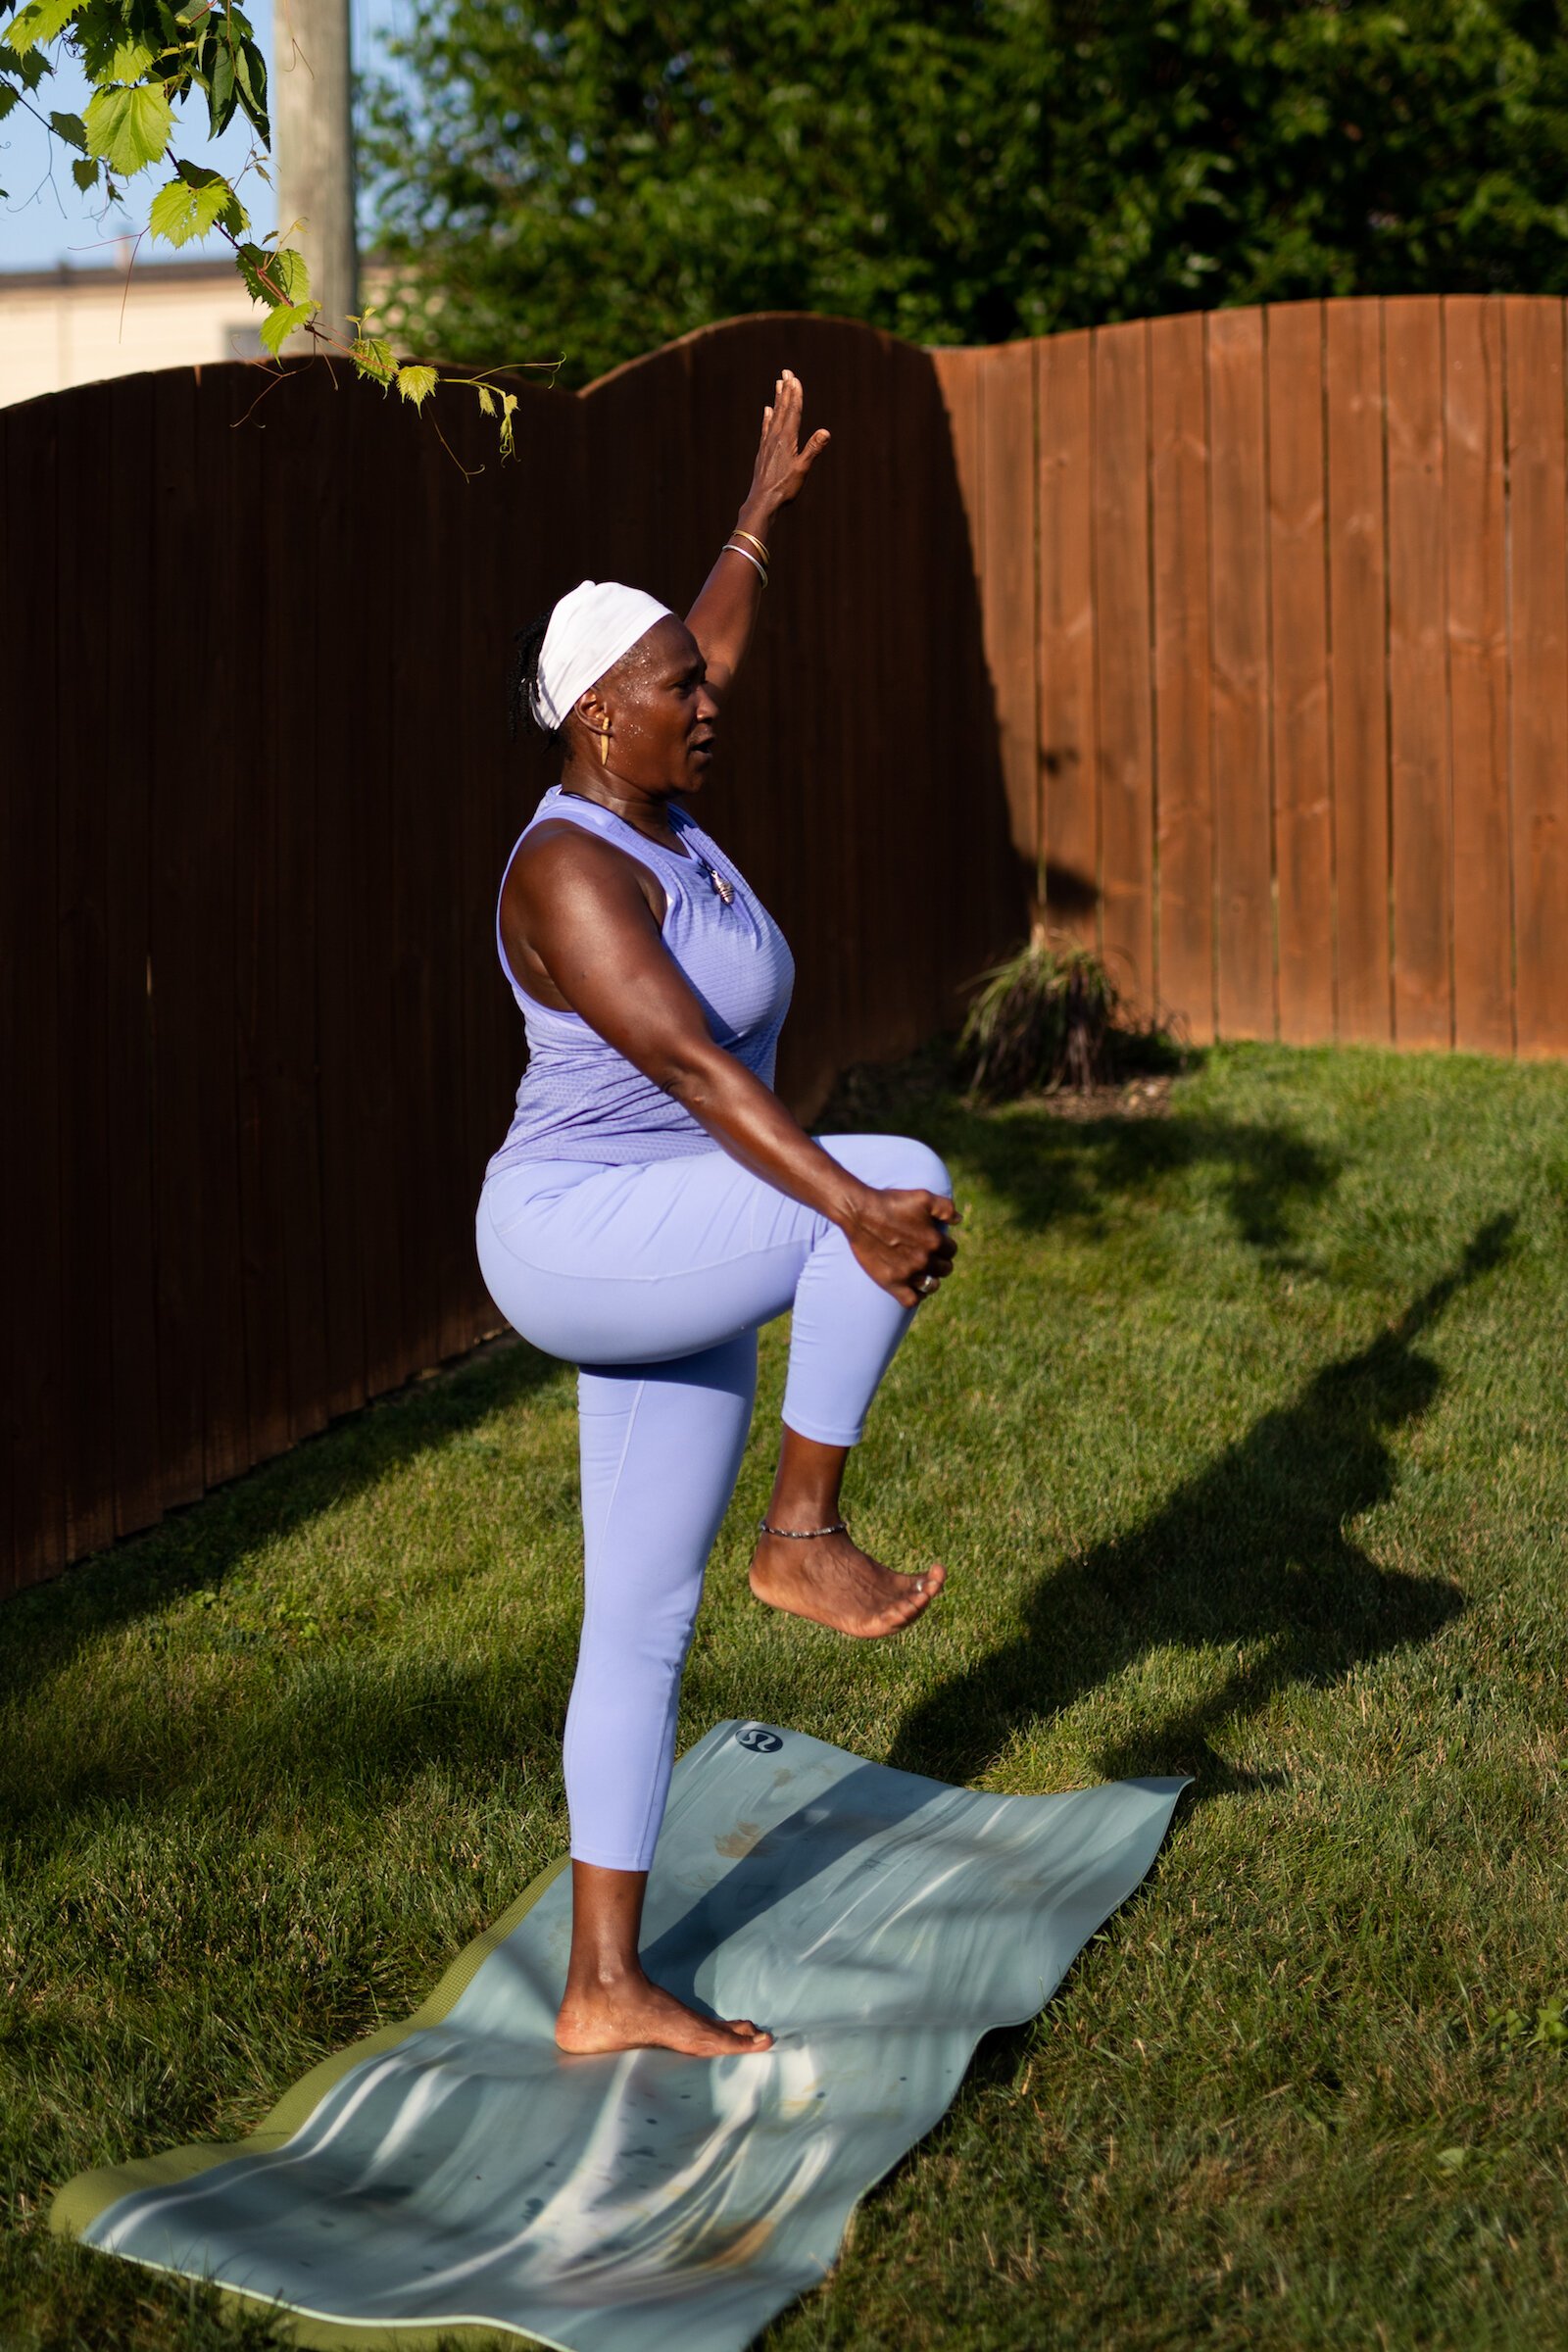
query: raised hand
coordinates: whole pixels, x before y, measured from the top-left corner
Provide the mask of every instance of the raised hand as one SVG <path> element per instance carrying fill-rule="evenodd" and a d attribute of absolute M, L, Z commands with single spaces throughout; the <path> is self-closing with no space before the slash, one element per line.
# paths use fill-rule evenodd
<path fill-rule="evenodd" d="M 818 456 L 830 441 L 828 430 L 819 427 L 802 448 L 800 438 L 804 394 L 800 380 L 787 368 L 776 381 L 773 401 L 764 409 L 762 426 L 747 507 L 771 513 L 795 500 Z"/>

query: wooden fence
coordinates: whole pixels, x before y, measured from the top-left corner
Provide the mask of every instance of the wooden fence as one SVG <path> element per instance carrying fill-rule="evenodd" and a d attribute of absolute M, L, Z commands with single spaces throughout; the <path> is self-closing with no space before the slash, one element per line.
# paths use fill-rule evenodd
<path fill-rule="evenodd" d="M 272 389 L 243 366 L 126 378 L 0 412 L 0 656 L 11 749 L 0 793 L 0 912 L 10 972 L 0 1021 L 8 1304 L 0 1428 L 0 1590 L 24 1585 L 156 1518 L 495 1328 L 472 1256 L 472 1210 L 484 1160 L 505 1130 L 521 1038 L 492 953 L 493 896 L 507 849 L 550 774 L 540 747 L 508 743 L 503 683 L 512 630 L 584 573 L 636 578 L 676 604 L 695 593 L 744 489 L 760 408 L 781 364 L 799 370 L 836 447 L 777 538 L 773 587 L 704 810 L 785 921 L 802 970 L 780 1084 L 808 1111 L 845 1062 L 899 1053 L 951 1017 L 965 981 L 1023 929 L 1034 880 L 1052 920 L 1101 943 L 1137 1000 L 1181 1015 L 1192 1032 L 1568 1053 L 1568 612 L 1561 302 L 1468 299 L 1309 304 L 1152 321 L 980 352 L 922 353 L 844 321 L 762 318 L 706 331 L 572 396 L 520 385 L 516 464 L 498 465 L 490 426 L 448 399 L 442 424 L 471 481 L 411 411 L 309 370 Z"/>
<path fill-rule="evenodd" d="M 781 364 L 796 366 L 840 442 L 802 512 L 780 522 L 763 626 L 726 720 L 728 758 L 705 790 L 705 812 L 786 924 L 801 970 L 780 1083 L 808 1110 L 844 1061 L 905 1051 L 948 1017 L 962 982 L 1018 929 L 1020 897 L 994 748 L 975 724 L 985 700 L 979 615 L 942 402 L 925 356 L 861 327 L 760 318 L 696 337 L 574 396 L 520 385 L 516 463 L 504 466 L 471 400 L 443 399 L 441 424 L 472 481 L 412 411 L 311 369 L 274 388 L 243 365 L 125 378 L 1 411 L 0 658 L 10 748 L 0 796 L 0 918 L 9 969 L 0 1028 L 7 1293 L 0 1416 L 0 1591 L 28 1583 L 132 1531 L 498 1327 L 473 1258 L 472 1217 L 484 1161 L 505 1132 L 521 1057 L 521 1026 L 494 956 L 493 901 L 507 851 L 551 774 L 542 743 L 508 741 L 505 682 L 513 631 L 584 574 L 632 577 L 677 604 L 694 596 L 746 489 L 761 408 Z"/>
<path fill-rule="evenodd" d="M 1568 604 L 1565 593 L 1564 308 L 1558 299 L 1455 297 L 1314 302 L 1162 318 L 988 350 L 937 353 L 975 551 L 1014 842 L 1041 864 L 1051 920 L 1102 947 L 1137 1001 L 1182 1016 L 1192 1036 L 1368 1040 L 1532 1054 L 1568 1054 Z"/>

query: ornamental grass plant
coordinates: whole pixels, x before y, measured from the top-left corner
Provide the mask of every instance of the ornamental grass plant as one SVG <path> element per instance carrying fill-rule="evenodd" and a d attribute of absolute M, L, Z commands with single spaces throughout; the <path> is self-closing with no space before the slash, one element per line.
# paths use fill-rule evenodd
<path fill-rule="evenodd" d="M 1124 999 L 1103 959 L 1090 949 L 1038 927 L 1026 945 L 979 978 L 956 1045 L 956 1069 L 974 1103 L 991 1103 L 1071 1088 L 1082 1095 L 1114 1081 L 1132 1067 L 1170 1063 L 1175 1057 L 1168 1032 L 1158 1023 L 1137 1026 L 1130 1020 Z"/>

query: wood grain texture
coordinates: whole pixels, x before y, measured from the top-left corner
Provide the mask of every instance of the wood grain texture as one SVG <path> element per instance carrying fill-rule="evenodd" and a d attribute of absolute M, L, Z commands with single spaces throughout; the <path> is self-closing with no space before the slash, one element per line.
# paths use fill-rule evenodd
<path fill-rule="evenodd" d="M 1102 952 L 1134 1019 L 1147 1019 L 1153 1010 L 1153 741 L 1150 590 L 1148 330 L 1143 321 L 1100 330 L 1096 336 L 1093 489 L 1093 526 L 1097 673 L 1097 774 L 1100 806 Z"/>
<path fill-rule="evenodd" d="M 1266 313 L 1272 749 L 1280 1038 L 1291 1043 L 1312 1043 L 1334 1035 L 1334 873 L 1328 679 L 1328 637 L 1323 424 L 1323 324 L 1321 304 L 1275 305 Z"/>
<path fill-rule="evenodd" d="M 1511 811 L 1508 779 L 1507 532 L 1501 306 L 1494 299 L 1462 295 L 1444 301 L 1444 412 L 1446 507 L 1447 522 L 1447 645 L 1452 809 L 1453 1036 L 1460 1049 L 1506 1054 L 1513 1052 Z"/>
<path fill-rule="evenodd" d="M 1209 610 L 1208 458 L 1203 319 L 1196 315 L 1152 321 L 1150 328 L 1152 559 L 1158 864 L 1156 965 L 1159 1005 L 1196 1044 L 1214 1037 L 1214 856 Z"/>
<path fill-rule="evenodd" d="M 1038 367 L 1039 699 L 1047 860 L 1047 913 L 1052 925 L 1082 945 L 1095 946 L 1100 936 L 1101 847 L 1099 826 L 1095 589 L 1092 522 L 1095 340 L 1088 330 L 1054 337 L 1040 345 Z"/>
<path fill-rule="evenodd" d="M 1324 304 L 1328 528 L 1331 733 L 1334 806 L 1336 932 L 1336 1034 L 1347 1041 L 1383 1042 L 1392 1034 L 1385 498 L 1382 306 L 1377 300 L 1334 300 Z"/>
<path fill-rule="evenodd" d="M 1402 1046 L 1439 1047 L 1451 1043 L 1452 851 L 1446 678 L 1446 537 L 1444 496 L 1442 312 L 1439 304 L 1426 298 L 1399 298 L 1385 303 L 1385 368 L 1388 450 L 1389 652 L 1395 1037 Z"/>
<path fill-rule="evenodd" d="M 1503 303 L 1504 317 L 1510 516 L 1511 698 L 1510 736 L 1518 1053 L 1528 1057 L 1568 1053 L 1568 610 L 1565 606 L 1564 534 L 1565 511 L 1563 305 L 1555 298 L 1507 297 Z"/>
<path fill-rule="evenodd" d="M 15 1590 L 19 1582 L 14 1505 L 23 1457 L 24 1400 L 21 1376 L 23 1348 L 13 1318 L 0 1342 L 0 1599 Z M 16 836 L 16 790 L 0 791 L 0 1070 L 8 1079 L 17 1068 L 22 980 L 15 948 L 14 911 L 20 872 Z M 17 575 L 21 551 L 15 537 L 16 520 L 10 506 L 9 416 L 0 410 L 0 581 Z M 0 637 L 0 690 L 11 710 L 24 708 L 24 688 L 18 665 L 18 649 Z M 0 1216 L 6 1231 L 16 1231 L 20 1207 L 13 1153 L 0 1154 Z"/>
<path fill-rule="evenodd" d="M 236 812 L 257 790 L 254 735 L 235 718 L 247 671 L 243 662 L 216 663 L 191 714 L 190 752 L 201 789 L 190 808 L 196 831 L 191 854 L 201 880 L 192 917 L 202 984 L 197 1082 L 201 1148 L 201 1266 L 204 1464 L 208 1486 L 239 1474 L 252 1460 L 245 1325 L 245 1246 L 240 1204 L 240 1128 L 235 939 L 242 898 Z M 259 389 L 250 369 L 224 367 L 201 369 L 193 403 L 193 462 L 206 495 L 202 529 L 203 586 L 215 643 L 257 654 L 254 531 L 259 485 L 260 441 L 247 416 Z M 149 1298 L 146 1327 L 157 1329 Z"/>
<path fill-rule="evenodd" d="M 59 1006 L 62 1072 L 59 1134 L 62 1229 L 63 1405 L 72 1440 L 65 1463 L 65 1544 L 72 1557 L 94 1551 L 116 1534 L 113 1307 L 110 1197 L 118 1130 L 105 1119 L 110 1091 L 108 944 L 110 895 L 122 879 L 110 868 L 93 710 L 74 679 L 83 641 L 83 618 L 98 603 L 106 550 L 77 527 L 80 510 L 109 518 L 116 509 L 102 390 L 86 386 L 58 401 L 56 667 L 52 691 L 56 703 Z"/>
<path fill-rule="evenodd" d="M 1272 1037 L 1276 1032 L 1271 806 L 1268 612 L 1269 594 L 1262 318 L 1257 311 L 1221 311 L 1207 319 L 1210 430 L 1210 523 L 1213 592 L 1212 616 L 1213 736 L 1217 898 L 1217 1027 L 1225 1038 Z"/>
<path fill-rule="evenodd" d="M 1035 479 L 1035 355 L 1031 344 L 1020 342 L 986 353 L 980 403 L 980 605 L 1004 783 L 1015 852 L 1026 869 L 1040 860 L 1041 829 L 1037 658 L 1036 551 L 1032 530 L 1019 527 L 1019 486 Z"/>
<path fill-rule="evenodd" d="M 152 1071 L 154 1243 L 158 1272 L 158 1453 L 160 1505 L 166 1509 L 196 1498 L 206 1486 L 203 1205 L 217 1175 L 207 1167 L 201 1109 L 202 1059 L 210 1042 L 223 1052 L 228 1041 L 207 1029 L 207 1008 L 217 975 L 205 969 L 200 915 L 209 845 L 210 783 L 201 762 L 181 756 L 180 734 L 189 717 L 171 697 L 154 714 L 147 856 L 150 1035 Z M 143 464 L 150 467 L 152 495 L 150 591 L 155 611 L 178 611 L 187 578 L 189 552 L 207 526 L 203 485 L 195 462 L 197 385 L 194 370 L 178 369 L 160 377 L 150 404 Z M 219 853 L 234 822 L 232 805 L 220 808 Z"/>
<path fill-rule="evenodd" d="M 367 829 L 384 821 L 376 776 L 362 758 L 363 632 L 359 477 L 330 428 L 331 417 L 316 407 L 298 454 L 303 490 L 318 520 L 312 556 L 312 601 L 331 619 L 313 647 L 313 704 L 316 923 L 307 947 L 316 999 L 318 1078 L 316 1135 L 319 1176 L 320 1255 L 320 1407 L 327 1418 L 353 1409 L 366 1400 L 366 1265 L 363 1251 L 362 1135 L 358 1117 L 359 981 L 361 853 Z M 461 594 L 468 566 L 459 564 L 449 593 Z"/>
<path fill-rule="evenodd" d="M 21 1587 L 52 1572 L 66 1555 L 65 1508 L 71 1446 L 63 1357 L 60 1118 L 62 1088 L 71 1079 L 61 1062 L 57 710 L 53 686 L 57 614 L 46 568 L 58 526 L 57 482 L 58 418 L 54 403 L 37 402 L 10 411 L 5 421 L 3 500 L 8 560 L 4 579 L 17 585 L 0 638 L 8 709 L 25 715 L 27 757 L 8 765 L 0 883 L 8 987 L 7 1111 L 28 1148 L 4 1152 L 6 1231 L 25 1242 L 12 1252 L 5 1304 L 6 1417 L 10 1450 L 11 1583 Z"/>
<path fill-rule="evenodd" d="M 113 1299 L 116 1527 L 122 1537 L 154 1522 L 163 1510 L 161 1447 L 161 1341 L 157 1272 L 157 1151 L 154 1036 L 156 972 L 151 959 L 151 830 L 157 758 L 155 719 L 127 731 L 118 746 L 113 789 L 101 799 L 108 869 L 113 878 L 107 932 L 109 1129 L 117 1139 L 115 1181 L 109 1189 Z M 114 491 L 109 563 L 145 578 L 156 518 L 151 448 L 157 379 L 142 376 L 124 385 L 99 386 L 99 429 L 108 444 Z M 108 710 L 134 706 L 145 687 L 145 655 L 130 632 L 117 632 L 107 644 L 98 689 Z"/>

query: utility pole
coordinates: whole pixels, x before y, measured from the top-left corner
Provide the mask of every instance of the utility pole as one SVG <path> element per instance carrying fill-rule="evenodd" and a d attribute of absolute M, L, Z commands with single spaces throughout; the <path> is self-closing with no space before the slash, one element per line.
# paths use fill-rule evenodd
<path fill-rule="evenodd" d="M 359 312 L 353 156 L 349 0 L 273 0 L 274 53 L 270 89 L 279 242 L 297 246 L 308 264 L 312 296 L 323 305 L 318 325 L 341 336 L 348 317 Z"/>

